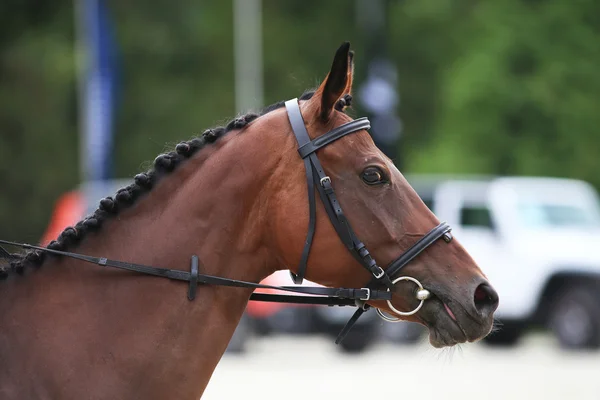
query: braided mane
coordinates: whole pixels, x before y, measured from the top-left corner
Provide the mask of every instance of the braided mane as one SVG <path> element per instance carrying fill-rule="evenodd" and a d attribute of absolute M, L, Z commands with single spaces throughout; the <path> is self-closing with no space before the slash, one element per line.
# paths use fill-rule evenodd
<path fill-rule="evenodd" d="M 232 120 L 225 127 L 217 127 L 206 130 L 197 138 L 179 143 L 174 150 L 160 155 L 155 158 L 152 168 L 146 172 L 137 174 L 132 184 L 118 190 L 115 195 L 104 198 L 100 201 L 99 207 L 90 215 L 75 224 L 64 229 L 57 239 L 50 242 L 46 247 L 54 250 L 65 251 L 82 241 L 88 233 L 98 231 L 106 220 L 115 216 L 121 211 L 131 206 L 144 194 L 148 193 L 161 178 L 175 170 L 181 163 L 190 158 L 208 144 L 213 143 L 230 131 L 242 129 L 259 117 L 284 106 L 285 102 L 281 101 L 264 108 L 258 113 L 248 113 Z M 0 266 L 0 280 L 6 279 L 12 270 L 21 276 L 26 266 L 40 267 L 50 254 L 41 250 L 32 250 L 17 256 L 10 261 L 9 267 Z M 341 111 L 350 104 L 351 96 L 347 95 L 338 101 L 336 108 Z M 315 92 L 311 90 L 303 93 L 299 99 L 304 100 L 310 99 Z"/>

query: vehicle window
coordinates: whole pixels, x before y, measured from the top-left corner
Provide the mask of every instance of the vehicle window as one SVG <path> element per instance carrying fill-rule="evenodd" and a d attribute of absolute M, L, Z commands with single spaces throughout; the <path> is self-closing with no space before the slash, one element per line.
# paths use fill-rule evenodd
<path fill-rule="evenodd" d="M 488 208 L 483 206 L 466 206 L 460 209 L 461 225 L 465 226 L 478 227 L 483 227 L 493 229 L 493 225 L 490 212 Z"/>
<path fill-rule="evenodd" d="M 600 221 L 594 209 L 573 205 L 563 204 L 563 205 L 529 201 L 528 203 L 523 202 L 518 205 L 518 211 L 522 222 L 529 227 L 596 227 L 600 226 Z"/>

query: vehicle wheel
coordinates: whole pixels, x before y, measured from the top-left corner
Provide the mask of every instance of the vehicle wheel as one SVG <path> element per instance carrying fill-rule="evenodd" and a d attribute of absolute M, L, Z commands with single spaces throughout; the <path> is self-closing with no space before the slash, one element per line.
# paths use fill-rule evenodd
<path fill-rule="evenodd" d="M 339 345 L 341 350 L 346 353 L 359 353 L 364 351 L 377 340 L 377 330 L 369 326 L 359 327 L 354 326 Z"/>
<path fill-rule="evenodd" d="M 267 319 L 271 331 L 275 333 L 294 334 L 304 334 L 311 333 L 313 326 L 309 308 L 305 307 L 285 307 Z"/>
<path fill-rule="evenodd" d="M 596 349 L 600 347 L 600 294 L 593 291 L 588 287 L 584 286 L 570 286 L 558 295 L 550 311 L 549 321 L 549 326 L 563 348 L 570 349 Z"/>
<path fill-rule="evenodd" d="M 508 321 L 500 321 L 499 325 L 496 329 L 483 339 L 484 343 L 491 346 L 512 346 L 516 345 L 522 335 L 523 331 L 523 325 L 516 322 Z"/>
<path fill-rule="evenodd" d="M 253 332 L 258 336 L 267 336 L 272 334 L 273 330 L 269 324 L 265 319 L 261 318 L 251 318 L 251 324 Z"/>

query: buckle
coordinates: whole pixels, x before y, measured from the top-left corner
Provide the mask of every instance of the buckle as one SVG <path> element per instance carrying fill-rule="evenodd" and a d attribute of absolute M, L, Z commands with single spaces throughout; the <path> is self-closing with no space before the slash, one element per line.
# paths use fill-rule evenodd
<path fill-rule="evenodd" d="M 324 177 L 320 179 L 320 183 L 324 188 L 325 184 L 326 183 L 327 183 L 331 184 L 331 180 L 329 176 L 324 176 Z"/>
<path fill-rule="evenodd" d="M 377 267 L 379 270 L 379 272 L 372 272 L 373 276 L 377 279 L 379 279 L 385 275 L 385 271 L 380 267 L 378 265 Z"/>
<path fill-rule="evenodd" d="M 366 301 L 370 300 L 371 296 L 371 290 L 368 288 L 361 288 L 361 290 L 365 290 L 366 292 L 366 296 L 367 297 L 363 298 L 358 299 L 362 301 Z"/>
<path fill-rule="evenodd" d="M 450 243 L 452 241 L 453 237 L 449 230 L 442 235 L 443 240 L 447 243 Z"/>

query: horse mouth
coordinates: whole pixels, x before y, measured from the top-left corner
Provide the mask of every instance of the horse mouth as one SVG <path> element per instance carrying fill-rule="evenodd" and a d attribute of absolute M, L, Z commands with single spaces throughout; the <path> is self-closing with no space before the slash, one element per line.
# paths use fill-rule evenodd
<path fill-rule="evenodd" d="M 460 343 L 464 343 L 468 341 L 472 341 L 467 334 L 453 311 L 448 304 L 436 296 L 434 294 L 426 303 L 419 314 L 424 323 L 427 327 L 429 331 L 429 341 L 432 346 L 436 348 L 450 347 Z"/>
<path fill-rule="evenodd" d="M 480 288 L 488 283 L 483 282 L 478 285 L 473 296 L 464 296 L 465 290 L 453 290 L 444 286 L 432 284 L 422 285 L 430 295 L 421 300 L 418 296 L 420 292 L 406 285 L 402 287 L 397 286 L 394 294 L 399 297 L 403 297 L 408 303 L 401 306 L 405 308 L 412 308 L 416 313 L 405 313 L 399 315 L 413 316 L 405 319 L 420 323 L 429 329 L 429 343 L 436 348 L 450 347 L 464 342 L 475 342 L 482 339 L 492 331 L 493 323 L 493 313 L 498 304 L 496 292 L 491 288 Z M 422 302 L 419 309 L 418 301 Z M 482 295 L 489 296 L 482 299 Z M 391 310 L 395 309 L 390 305 Z"/>

